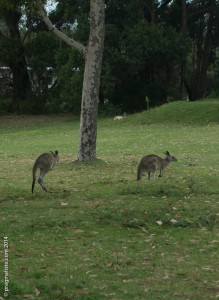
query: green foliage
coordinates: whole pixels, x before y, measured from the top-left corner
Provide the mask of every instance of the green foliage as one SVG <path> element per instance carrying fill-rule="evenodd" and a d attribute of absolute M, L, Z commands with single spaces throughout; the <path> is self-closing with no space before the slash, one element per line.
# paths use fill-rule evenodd
<path fill-rule="evenodd" d="M 11 113 L 12 111 L 12 102 L 10 98 L 5 98 L 5 97 L 2 99 L 0 99 L 0 114 L 4 115 L 7 114 Z"/>
<path fill-rule="evenodd" d="M 106 0 L 106 20 L 105 45 L 101 83 L 101 99 L 108 99 L 112 107 L 128 112 L 134 112 L 146 109 L 145 99 L 146 95 L 150 100 L 150 106 L 155 107 L 167 102 L 188 97 L 195 99 L 205 96 L 218 97 L 218 82 L 217 49 L 219 41 L 218 36 L 218 3 L 213 7 L 214 2 L 204 1 L 200 3 L 193 1 L 187 2 L 185 25 L 183 21 L 183 2 L 178 1 L 168 2 L 155 2 L 136 0 L 126 1 Z M 20 53 L 25 53 L 31 72 L 33 98 L 28 87 L 19 88 L 25 93 L 19 98 L 26 98 L 22 106 L 22 111 L 31 111 L 31 106 L 35 114 L 37 101 L 41 105 L 38 111 L 47 112 L 71 111 L 78 114 L 80 107 L 84 65 L 83 58 L 69 49 L 50 32 L 46 28 L 36 11 L 35 1 L 1 1 L 0 8 L 0 31 L 2 35 L 0 46 L 0 64 L 8 65 L 19 61 Z M 49 13 L 51 19 L 55 26 L 63 31 L 70 37 L 86 45 L 88 40 L 89 32 L 89 1 L 65 1 L 61 0 L 54 11 Z M 16 38 L 9 35 L 16 30 L 10 31 L 8 26 L 7 13 L 11 9 L 15 10 L 13 16 L 17 18 L 21 17 L 16 32 Z M 48 89 L 48 84 L 51 84 L 51 73 L 45 71 L 47 67 L 53 67 L 55 82 L 52 89 Z M 205 48 L 206 34 L 209 28 L 210 39 Z M 212 11 L 214 13 L 212 20 L 212 27 L 208 25 Z M 201 73 L 202 77 L 200 81 L 196 74 Z M 202 66 L 208 66 L 208 70 L 203 70 Z M 33 103 L 29 105 L 29 99 L 33 99 Z M 14 89 L 8 89 L 7 92 L 11 93 Z M 108 110 L 108 106 L 102 106 Z M 13 93 L 18 95 L 18 91 Z"/>
<path fill-rule="evenodd" d="M 83 79 L 84 61 L 78 53 L 66 47 L 62 47 L 56 54 L 56 62 L 57 70 L 56 74 L 58 78 L 58 82 L 50 94 L 48 105 L 49 111 L 56 111 L 54 110 L 63 111 L 70 111 L 75 114 L 79 114 L 80 108 Z"/>
<path fill-rule="evenodd" d="M 41 93 L 43 94 L 35 96 L 37 95 L 30 94 L 29 97 L 21 102 L 20 101 L 20 106 L 19 113 L 22 114 L 34 115 L 41 114 L 47 112 L 45 106 L 45 94 Z"/>
<path fill-rule="evenodd" d="M 0 118 L 0 135 L 1 139 L 0 154 L 1 167 L 4 171 L 0 176 L 0 195 L 1 217 L 0 230 L 3 236 L 7 236 L 9 241 L 9 300 L 34 298 L 42 300 L 53 299 L 131 299 L 217 299 L 218 289 L 218 214 L 218 179 L 219 161 L 218 120 L 213 112 L 218 106 L 218 102 L 212 100 L 193 103 L 185 102 L 171 103 L 145 113 L 130 116 L 116 123 L 112 118 L 100 119 L 98 127 L 98 154 L 101 160 L 84 163 L 76 162 L 79 121 L 72 116 L 48 116 L 26 117 L 16 116 Z M 164 177 L 149 182 L 145 176 L 140 183 L 136 181 L 136 170 L 140 158 L 147 153 L 161 154 L 168 149 L 179 159 L 164 171 Z M 51 193 L 45 193 L 37 183 L 35 193 L 31 195 L 32 165 L 38 154 L 55 149 L 60 150 L 60 163 L 45 178 L 45 183 Z M 4 276 L 0 276 L 1 296 L 4 287 Z M 185 117 L 177 124 L 176 111 Z M 2 249 L 0 264 L 4 269 L 4 257 Z M 141 123 L 151 117 L 153 122 Z M 208 107 L 213 107 L 211 114 Z M 164 122 L 164 115 L 168 121 Z M 3 250 L 3 239 L 1 245 Z"/>
<path fill-rule="evenodd" d="M 140 21 L 134 25 L 134 27 L 130 28 L 128 33 L 127 44 L 127 51 L 133 55 L 129 58 L 133 60 L 134 65 L 138 64 L 138 68 L 142 66 L 142 60 L 147 65 L 155 68 L 155 70 L 165 66 L 168 63 L 181 60 L 183 56 L 186 57 L 188 50 L 186 40 L 181 42 L 180 44 L 178 43 L 179 35 L 174 28 L 167 26 L 159 26 Z"/>
<path fill-rule="evenodd" d="M 20 48 L 22 47 L 22 44 L 20 40 L 18 39 L 13 39 L 9 37 L 6 37 L 1 41 L 0 46 L 0 61 L 4 61 L 8 64 L 10 65 L 16 61 L 17 59 L 18 61 L 18 56 L 20 52 Z"/>
<path fill-rule="evenodd" d="M 105 103 L 101 104 L 99 107 L 99 114 L 100 116 L 104 116 L 105 117 L 109 116 L 113 117 L 111 116 L 122 115 L 124 112 L 122 110 L 121 106 L 115 106 L 111 103 L 109 101 L 105 100 Z"/>
<path fill-rule="evenodd" d="M 50 32 L 39 32 L 39 33 L 35 35 L 35 37 L 28 42 L 26 46 L 26 53 L 28 60 L 28 65 L 34 70 L 32 71 L 37 71 L 39 72 L 45 69 L 45 67 L 54 67 L 55 65 L 55 60 L 54 58 L 56 53 L 59 46 L 59 40 Z"/>
<path fill-rule="evenodd" d="M 145 103 L 145 95 L 150 98 L 151 107 L 163 104 L 167 101 L 167 96 L 175 99 L 178 98 L 180 93 L 175 91 L 177 79 L 179 72 L 181 62 L 185 60 L 190 50 L 190 40 L 181 36 L 176 29 L 164 23 L 149 23 L 142 14 L 145 8 L 141 2 L 136 2 L 132 1 L 127 4 L 122 3 L 118 4 L 113 1 L 108 4 L 106 12 L 106 30 L 105 49 L 103 67 L 102 89 L 104 90 L 104 96 L 108 99 L 115 105 L 121 104 L 125 111 L 138 111 L 146 108 Z"/>

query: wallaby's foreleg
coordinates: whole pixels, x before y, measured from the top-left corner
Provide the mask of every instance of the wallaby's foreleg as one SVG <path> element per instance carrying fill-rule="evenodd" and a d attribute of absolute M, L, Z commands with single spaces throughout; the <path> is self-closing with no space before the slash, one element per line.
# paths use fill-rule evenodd
<path fill-rule="evenodd" d="M 48 191 L 44 184 L 43 179 L 45 175 L 47 172 L 45 170 L 41 169 L 40 170 L 40 175 L 38 181 L 38 182 L 42 188 L 45 192 L 49 192 Z"/>
<path fill-rule="evenodd" d="M 140 164 L 139 164 L 137 172 L 137 181 L 140 181 L 141 179 L 142 174 L 142 170 Z"/>
<path fill-rule="evenodd" d="M 163 168 L 161 168 L 160 171 L 159 177 L 163 177 Z"/>

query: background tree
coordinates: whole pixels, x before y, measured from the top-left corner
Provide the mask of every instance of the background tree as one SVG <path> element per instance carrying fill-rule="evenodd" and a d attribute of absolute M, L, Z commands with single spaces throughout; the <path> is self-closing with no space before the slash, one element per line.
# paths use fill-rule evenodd
<path fill-rule="evenodd" d="M 146 108 L 145 96 L 149 98 L 151 107 L 165 103 L 170 99 L 179 99 L 180 95 L 179 82 L 179 76 L 181 64 L 186 58 L 189 52 L 189 39 L 181 34 L 179 31 L 168 23 L 166 15 L 166 10 L 160 8 L 159 3 L 152 1 L 138 1 L 119 1 L 107 1 L 106 18 L 106 36 L 102 85 L 103 83 L 104 98 L 108 99 L 115 105 L 121 105 L 123 111 L 133 112 L 141 110 Z"/>
<path fill-rule="evenodd" d="M 25 54 L 25 40 L 26 36 L 22 36 L 20 32 L 19 25 L 25 6 L 19 1 L 13 1 L 9 0 L 7 1 L 3 1 L 0 5 L 0 18 L 5 26 L 1 26 L 0 31 L 0 60 L 2 64 L 10 68 L 12 75 L 12 81 L 11 85 L 12 91 L 12 103 L 13 111 L 19 111 L 21 102 L 28 98 L 28 93 L 30 90 L 30 82 L 28 73 L 27 68 L 27 64 Z"/>
<path fill-rule="evenodd" d="M 78 155 L 78 160 L 83 161 L 96 159 L 96 148 L 97 126 L 98 111 L 100 79 L 102 60 L 104 37 L 104 0 L 90 0 L 90 28 L 89 39 L 87 47 L 71 38 L 56 28 L 51 22 L 42 6 L 41 2 L 38 2 L 38 9 L 40 14 L 50 30 L 53 32 L 67 44 L 85 56 L 85 67 L 82 94 L 81 110 L 80 129 L 80 137 Z"/>
<path fill-rule="evenodd" d="M 219 25 L 217 16 L 218 14 L 218 3 L 214 0 L 189 1 L 185 3 L 185 0 L 176 0 L 169 5 L 165 13 L 164 20 L 173 27 L 181 31 L 184 36 L 188 36 L 192 43 L 190 49 L 191 49 L 187 56 L 183 71 L 183 80 L 190 100 L 193 101 L 204 97 L 206 94 L 207 80 L 208 82 L 207 73 L 210 65 L 214 63 L 216 50 L 218 45 L 218 25 Z M 181 29 L 179 20 L 182 20 Z"/>
<path fill-rule="evenodd" d="M 140 111 L 147 108 L 146 101 L 146 95 L 150 100 L 150 108 L 171 101 L 182 99 L 188 96 L 191 101 L 210 95 L 219 95 L 218 73 L 219 21 L 219 1 L 211 0 L 190 1 L 182 0 L 164 0 L 160 1 L 150 0 L 106 0 L 105 4 L 106 22 L 106 37 L 102 72 L 99 96 L 101 113 L 112 114 Z M 18 0 L 11 1 L 1 0 L 0 5 L 1 14 L 0 23 L 0 46 L 2 50 L 0 54 L 0 66 L 10 67 L 5 58 L 19 57 L 17 53 L 19 48 L 10 37 L 5 15 L 5 7 L 13 8 L 15 3 L 21 15 L 18 25 L 19 32 L 23 47 L 26 64 L 29 83 L 27 89 L 22 88 L 24 100 L 19 100 L 19 111 L 29 113 L 70 111 L 76 114 L 80 113 L 81 95 L 85 68 L 84 57 L 80 51 L 75 51 L 49 31 L 40 17 L 36 15 L 32 5 L 28 5 L 28 1 Z M 86 0 L 65 1 L 59 0 L 55 9 L 49 12 L 49 16 L 52 22 L 61 34 L 65 33 L 67 40 L 72 38 L 87 49 L 88 45 L 90 26 L 90 2 Z M 6 80 L 0 79 L 1 91 L 0 95 L 10 95 L 14 97 L 18 94 L 12 90 L 12 85 L 6 90 L 5 86 Z M 12 79 L 6 73 L 9 84 Z M 0 100 L 0 112 L 4 102 Z M 13 58 L 12 63 L 17 61 Z"/>
<path fill-rule="evenodd" d="M 34 113 L 55 112 L 59 112 L 59 106 L 56 102 L 57 107 L 56 110 L 52 108 L 55 106 L 50 102 L 51 94 L 50 89 L 56 81 L 56 74 L 55 76 L 56 68 L 56 54 L 59 48 L 59 40 L 51 33 L 47 31 L 40 31 L 36 33 L 27 44 L 26 47 L 26 55 L 28 63 L 29 69 L 29 74 L 31 81 L 32 97 L 28 107 L 30 111 L 28 111 L 26 106 L 25 112 Z"/>
<path fill-rule="evenodd" d="M 190 17 L 192 21 L 190 23 L 190 34 L 193 38 L 194 42 L 193 51 L 193 56 L 192 58 L 193 66 L 191 81 L 188 85 L 189 99 L 192 101 L 199 99 L 205 96 L 207 81 L 207 72 L 211 63 L 214 58 L 216 48 L 215 45 L 215 40 L 218 40 L 217 35 L 217 28 L 216 23 L 218 22 L 216 16 L 216 0 L 211 0 L 209 1 L 201 1 L 198 3 L 192 2 L 190 6 Z"/>

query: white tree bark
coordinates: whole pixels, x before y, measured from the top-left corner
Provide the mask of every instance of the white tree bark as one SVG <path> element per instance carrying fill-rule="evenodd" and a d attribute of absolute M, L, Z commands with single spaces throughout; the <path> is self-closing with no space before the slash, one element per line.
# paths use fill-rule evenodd
<path fill-rule="evenodd" d="M 69 37 L 64 33 L 59 30 L 53 25 L 46 12 L 40 0 L 39 2 L 38 0 L 37 5 L 38 11 L 42 18 L 45 23 L 50 31 L 51 31 L 61 39 L 68 45 L 73 48 L 77 50 L 82 54 L 84 55 L 85 53 L 86 47 L 82 44 Z"/>
<path fill-rule="evenodd" d="M 104 0 L 90 0 L 90 30 L 89 41 L 85 57 L 85 66 L 83 86 L 82 97 L 81 112 L 80 133 L 80 137 L 78 153 L 78 160 L 81 161 L 92 160 L 96 159 L 96 149 L 97 127 L 98 110 L 100 77 L 101 73 L 102 59 L 104 43 L 104 19 L 105 11 L 104 4 Z"/>
<path fill-rule="evenodd" d="M 83 84 L 81 108 L 80 131 L 80 135 L 78 153 L 78 161 L 85 161 L 96 159 L 96 148 L 97 128 L 99 93 L 100 79 L 104 44 L 105 22 L 105 0 L 90 0 L 90 29 L 89 42 L 87 47 L 67 36 L 67 35 L 60 31 L 52 24 L 43 7 L 41 1 L 37 2 L 39 12 L 48 28 L 52 31 L 67 44 L 81 53 L 85 58 L 85 67 Z"/>

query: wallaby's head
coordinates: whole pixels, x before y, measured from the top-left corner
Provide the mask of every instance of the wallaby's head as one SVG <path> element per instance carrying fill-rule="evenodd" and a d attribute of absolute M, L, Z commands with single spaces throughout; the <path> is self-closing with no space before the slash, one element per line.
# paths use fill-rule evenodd
<path fill-rule="evenodd" d="M 166 159 L 169 161 L 177 161 L 177 159 L 173 156 L 167 151 L 163 153 L 166 155 Z"/>
<path fill-rule="evenodd" d="M 59 157 L 58 152 L 56 149 L 55 151 L 56 152 L 50 151 L 54 156 L 56 158 L 57 162 L 59 161 Z"/>

